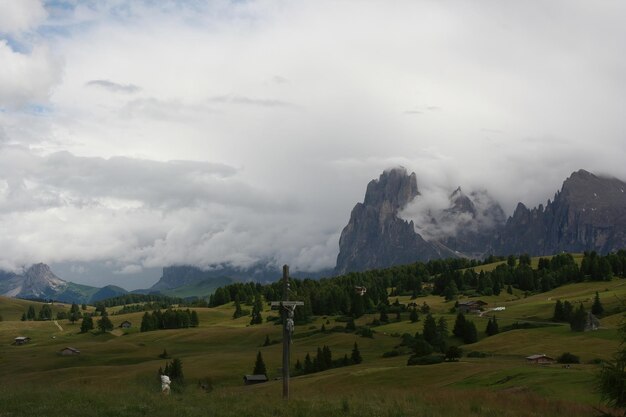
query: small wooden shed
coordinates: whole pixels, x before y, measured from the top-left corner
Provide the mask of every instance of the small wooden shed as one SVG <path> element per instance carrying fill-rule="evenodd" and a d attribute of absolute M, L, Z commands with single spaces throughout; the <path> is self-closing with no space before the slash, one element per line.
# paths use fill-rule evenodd
<path fill-rule="evenodd" d="M 268 377 L 266 375 L 262 374 L 256 374 L 254 375 L 246 375 L 243 377 L 245 385 L 249 385 L 261 383 L 264 383 L 268 381 Z"/>
<path fill-rule="evenodd" d="M 544 354 L 537 354 L 526 357 L 526 359 L 528 363 L 539 364 L 551 364 L 556 362 L 556 360 Z"/>
<path fill-rule="evenodd" d="M 130 321 L 126 320 L 119 325 L 120 328 L 126 329 L 131 328 L 132 325 Z"/>
<path fill-rule="evenodd" d="M 20 336 L 19 336 L 15 338 L 13 344 L 16 345 L 22 345 L 29 342 L 31 339 L 30 337 Z"/>
<path fill-rule="evenodd" d="M 77 349 L 72 347 L 66 347 L 62 349 L 59 352 L 60 355 L 65 356 L 79 355 L 80 353 L 81 352 Z"/>

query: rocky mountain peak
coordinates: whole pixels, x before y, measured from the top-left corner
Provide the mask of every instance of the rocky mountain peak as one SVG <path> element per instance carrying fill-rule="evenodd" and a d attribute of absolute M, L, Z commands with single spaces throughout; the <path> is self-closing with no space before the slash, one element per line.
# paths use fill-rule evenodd
<path fill-rule="evenodd" d="M 390 205 L 393 210 L 399 210 L 419 194 L 416 177 L 415 173 L 408 174 L 407 170 L 403 167 L 397 167 L 383 172 L 378 179 L 373 180 L 368 184 L 363 204 L 379 207 L 386 203 Z"/>

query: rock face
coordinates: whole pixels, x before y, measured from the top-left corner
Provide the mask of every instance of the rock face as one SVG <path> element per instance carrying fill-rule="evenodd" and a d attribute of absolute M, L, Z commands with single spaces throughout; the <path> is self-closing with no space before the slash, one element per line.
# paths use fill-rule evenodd
<path fill-rule="evenodd" d="M 68 283 L 55 275 L 46 264 L 40 263 L 33 265 L 22 274 L 8 273 L 2 273 L 0 276 L 0 291 L 2 291 L 2 295 L 13 297 L 32 298 L 46 298 L 51 297 L 67 289 Z"/>
<path fill-rule="evenodd" d="M 574 252 L 593 250 L 603 253 L 626 248 L 626 183 L 614 178 L 603 178 L 582 170 L 573 173 L 563 184 L 562 188 L 547 205 L 530 209 L 520 202 L 512 215 L 507 219 L 500 205 L 485 191 L 473 192 L 467 195 L 459 188 L 450 194 L 448 208 L 419 216 L 418 224 L 403 219 L 403 210 L 411 201 L 420 199 L 415 173 L 409 175 L 402 167 L 386 171 L 379 178 L 368 183 L 364 202 L 356 205 L 352 211 L 349 222 L 342 232 L 339 244 L 340 248 L 335 273 L 339 274 L 414 262 L 459 256 L 481 258 L 490 254 L 499 255 L 527 253 L 534 256 L 555 254 L 563 251 Z"/>
<path fill-rule="evenodd" d="M 476 191 L 468 195 L 464 194 L 459 186 L 450 196 L 450 207 L 444 210 L 440 222 L 442 226 L 448 226 L 446 231 L 440 239 L 440 243 L 459 255 L 474 258 L 482 258 L 489 252 L 494 235 L 505 222 L 506 216 L 500 205 L 492 199 L 486 191 Z"/>
<path fill-rule="evenodd" d="M 512 217 L 509 218 L 493 245 L 494 252 L 500 254 L 511 254 L 527 253 L 534 255 L 554 254 L 562 251 L 577 252 L 592 250 L 604 253 L 626 247 L 626 183 L 614 178 L 599 177 L 584 170 L 579 170 L 566 179 L 560 192 L 555 195 L 553 201 L 549 201 L 544 209 L 543 204 L 531 209 L 519 203 Z"/>
<path fill-rule="evenodd" d="M 404 168 L 395 168 L 384 172 L 377 180 L 372 180 L 368 185 L 363 204 L 358 202 L 353 209 L 348 224 L 342 231 L 339 243 L 340 249 L 335 270 L 337 274 L 363 270 L 444 257 L 454 256 L 449 250 L 428 242 L 415 232 L 413 224 L 398 217 L 398 212 L 419 194 L 415 173 L 408 175 Z"/>

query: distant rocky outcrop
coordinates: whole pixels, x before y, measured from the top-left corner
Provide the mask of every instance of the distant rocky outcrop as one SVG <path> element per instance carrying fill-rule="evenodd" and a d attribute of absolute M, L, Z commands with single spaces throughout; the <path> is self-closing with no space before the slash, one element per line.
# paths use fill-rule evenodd
<path fill-rule="evenodd" d="M 564 251 L 570 252 L 595 251 L 605 253 L 626 247 L 626 182 L 613 178 L 600 177 L 584 170 L 579 170 L 566 179 L 560 191 L 555 194 L 553 201 L 549 201 L 544 209 L 543 205 L 530 209 L 520 202 L 514 213 L 508 220 L 494 242 L 493 251 L 500 254 L 509 254 L 528 253 L 532 255 L 542 255 L 558 253 Z"/>
<path fill-rule="evenodd" d="M 395 168 L 383 172 L 377 180 L 373 180 L 368 184 L 363 203 L 357 203 L 351 213 L 349 222 L 342 231 L 339 243 L 340 249 L 335 270 L 336 274 L 384 267 L 423 260 L 454 256 L 452 252 L 436 243 L 428 242 L 415 232 L 414 224 L 398 217 L 398 212 L 419 194 L 415 173 L 408 174 L 405 168 Z"/>
<path fill-rule="evenodd" d="M 403 218 L 403 209 L 414 200 L 420 200 L 416 176 L 400 167 L 383 172 L 379 179 L 369 182 L 363 204 L 358 202 L 352 211 L 349 222 L 342 232 L 339 244 L 340 248 L 335 273 L 342 273 L 457 256 L 481 258 L 491 254 L 502 255 L 527 253 L 531 255 L 549 255 L 565 251 L 569 252 L 596 251 L 603 253 L 626 248 L 626 182 L 613 178 L 600 177 L 583 170 L 575 171 L 563 184 L 561 191 L 556 193 L 553 200 L 532 209 L 519 202 L 512 216 L 507 219 L 500 205 L 485 190 L 466 194 L 459 187 L 450 194 L 448 208 L 420 216 L 419 225 Z"/>

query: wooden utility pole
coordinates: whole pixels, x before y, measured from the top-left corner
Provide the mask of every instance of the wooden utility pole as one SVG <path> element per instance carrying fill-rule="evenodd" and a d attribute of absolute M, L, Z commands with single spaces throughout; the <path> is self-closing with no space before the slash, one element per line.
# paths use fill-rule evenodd
<path fill-rule="evenodd" d="M 271 302 L 272 307 L 280 308 L 283 325 L 283 350 L 282 363 L 283 385 L 283 398 L 287 401 L 289 398 L 289 379 L 290 375 L 289 371 L 291 336 L 294 329 L 294 312 L 296 307 L 305 304 L 300 301 L 289 301 L 289 294 L 290 287 L 289 280 L 289 269 L 288 265 L 283 265 L 283 275 L 282 279 L 283 285 L 283 300 L 278 302 Z"/>

